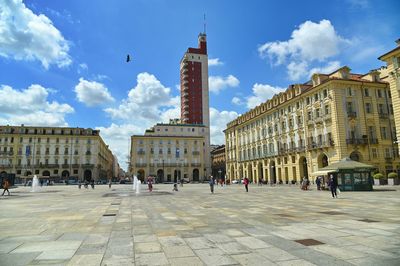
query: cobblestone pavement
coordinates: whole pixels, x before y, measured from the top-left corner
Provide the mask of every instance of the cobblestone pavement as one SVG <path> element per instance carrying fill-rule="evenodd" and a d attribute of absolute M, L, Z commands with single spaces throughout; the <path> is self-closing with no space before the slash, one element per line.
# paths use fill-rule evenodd
<path fill-rule="evenodd" d="M 75 186 L 61 186 L 45 187 L 36 193 L 31 193 L 27 187 L 12 188 L 10 197 L 0 197 L 0 265 L 196 265 L 400 265 L 400 187 L 385 187 L 387 191 L 361 192 L 342 192 L 337 199 L 332 199 L 328 191 L 303 191 L 294 186 L 275 187 L 250 185 L 248 194 L 240 184 L 215 189 L 215 194 L 210 194 L 208 184 L 186 184 L 176 192 L 172 192 L 172 185 L 156 185 L 152 193 L 144 191 L 138 196 L 133 193 L 130 185 L 98 186 L 93 190 L 79 189 Z"/>

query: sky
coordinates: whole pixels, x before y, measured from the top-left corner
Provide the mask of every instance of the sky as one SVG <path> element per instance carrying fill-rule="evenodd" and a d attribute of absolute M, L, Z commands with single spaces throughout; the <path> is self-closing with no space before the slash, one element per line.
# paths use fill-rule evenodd
<path fill-rule="evenodd" d="M 206 26 L 209 66 L 211 144 L 224 144 L 223 130 L 228 122 L 287 88 L 291 84 L 306 82 L 314 72 L 329 73 L 346 64 L 355 73 L 365 73 L 384 64 L 376 58 L 397 46 L 394 41 L 400 38 L 400 1 L 341 0 L 317 1 L 207 0 L 203 1 L 189 0 L 86 0 L 53 1 L 49 0 L 0 0 L 0 125 L 63 126 L 99 129 L 102 137 L 117 157 L 121 166 L 126 170 L 131 134 L 141 134 L 155 124 L 180 116 L 179 62 L 188 47 L 197 47 L 197 36 Z M 133 61 L 126 63 L 127 53 Z"/>

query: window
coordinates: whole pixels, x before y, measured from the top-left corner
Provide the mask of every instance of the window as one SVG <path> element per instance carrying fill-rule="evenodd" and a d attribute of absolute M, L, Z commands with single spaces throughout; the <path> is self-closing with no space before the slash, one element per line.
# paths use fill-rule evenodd
<path fill-rule="evenodd" d="M 382 104 L 378 104 L 378 110 L 379 114 L 381 114 L 385 113 L 384 110 L 384 105 Z"/>
<path fill-rule="evenodd" d="M 353 112 L 353 109 L 352 102 L 347 102 L 346 106 L 347 108 L 347 113 L 349 113 Z"/>
<path fill-rule="evenodd" d="M 308 96 L 306 99 L 306 104 L 309 105 L 310 103 L 310 98 Z"/>
<path fill-rule="evenodd" d="M 347 96 L 352 96 L 352 89 L 349 87 L 347 90 Z"/>
<path fill-rule="evenodd" d="M 378 158 L 377 148 L 376 150 L 376 148 L 372 148 L 372 156 L 374 159 Z"/>
<path fill-rule="evenodd" d="M 327 105 L 326 104 L 324 108 L 325 110 L 325 115 L 328 115 L 329 113 L 329 106 Z"/>
<path fill-rule="evenodd" d="M 364 91 L 364 96 L 366 97 L 370 97 L 370 96 L 368 88 L 365 88 Z"/>
<path fill-rule="evenodd" d="M 312 120 L 312 112 L 310 111 L 308 111 L 308 120 Z"/>
<path fill-rule="evenodd" d="M 159 154 L 163 154 L 163 151 L 160 147 L 159 152 Z"/>
<path fill-rule="evenodd" d="M 368 114 L 372 113 L 372 107 L 371 103 L 366 103 L 365 106 L 366 113 L 368 113 Z"/>
<path fill-rule="evenodd" d="M 318 101 L 318 97 L 319 98 L 317 93 L 316 95 L 315 93 L 314 97 L 314 101 Z"/>
<path fill-rule="evenodd" d="M 382 98 L 382 92 L 379 88 L 377 91 L 377 96 L 378 98 Z"/>
<path fill-rule="evenodd" d="M 324 90 L 323 91 L 323 97 L 326 98 L 328 94 L 326 89 Z"/>
<path fill-rule="evenodd" d="M 315 111 L 315 114 L 317 118 L 320 117 L 320 110 L 318 107 Z"/>
<path fill-rule="evenodd" d="M 21 144 L 23 142 L 23 138 L 21 136 L 20 141 Z"/>
<path fill-rule="evenodd" d="M 381 138 L 383 139 L 387 139 L 387 128 L 385 127 L 381 127 Z"/>

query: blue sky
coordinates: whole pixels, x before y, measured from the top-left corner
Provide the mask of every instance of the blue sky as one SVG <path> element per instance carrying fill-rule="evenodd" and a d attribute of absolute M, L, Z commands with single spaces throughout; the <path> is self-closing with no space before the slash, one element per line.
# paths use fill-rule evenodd
<path fill-rule="evenodd" d="M 383 65 L 376 57 L 395 47 L 394 41 L 400 37 L 399 1 L 370 1 L 366 0 L 320 1 L 231 1 L 227 0 L 207 1 L 142 0 L 122 1 L 43 1 L 0 0 L 0 124 L 65 126 L 98 128 L 106 142 L 118 157 L 121 165 L 125 167 L 129 148 L 129 136 L 133 134 L 143 134 L 145 129 L 158 122 L 166 122 L 170 118 L 179 117 L 179 61 L 188 47 L 197 47 L 197 34 L 203 30 L 203 14 L 206 14 L 210 84 L 210 106 L 212 143 L 220 144 L 224 141 L 222 131 L 229 121 L 292 84 L 306 82 L 312 72 L 329 72 L 346 64 L 356 73 L 363 73 Z M 125 59 L 128 53 L 132 55 L 133 61 L 126 64 Z"/>

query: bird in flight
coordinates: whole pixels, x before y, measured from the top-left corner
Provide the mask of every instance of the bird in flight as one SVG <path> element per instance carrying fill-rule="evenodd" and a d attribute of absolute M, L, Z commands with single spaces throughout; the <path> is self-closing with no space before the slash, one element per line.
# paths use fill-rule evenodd
<path fill-rule="evenodd" d="M 130 62 L 131 60 L 131 58 L 129 54 L 128 53 L 126 60 L 126 62 Z"/>

